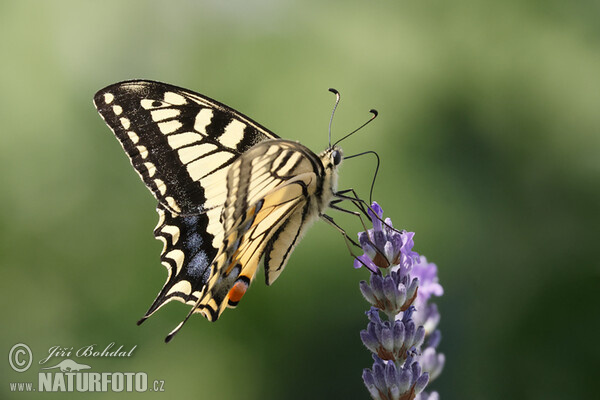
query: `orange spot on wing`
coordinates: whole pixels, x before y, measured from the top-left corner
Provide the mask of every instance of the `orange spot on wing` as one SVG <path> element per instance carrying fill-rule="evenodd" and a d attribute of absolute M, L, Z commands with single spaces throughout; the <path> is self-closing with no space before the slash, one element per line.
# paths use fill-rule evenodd
<path fill-rule="evenodd" d="M 248 288 L 248 284 L 242 281 L 237 281 L 229 292 L 228 294 L 229 302 L 235 303 L 239 302 L 246 292 Z"/>

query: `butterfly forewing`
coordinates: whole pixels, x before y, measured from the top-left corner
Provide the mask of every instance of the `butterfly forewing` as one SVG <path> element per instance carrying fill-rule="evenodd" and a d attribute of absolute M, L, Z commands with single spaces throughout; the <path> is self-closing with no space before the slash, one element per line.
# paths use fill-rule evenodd
<path fill-rule="evenodd" d="M 310 221 L 314 220 L 328 203 L 334 189 L 331 182 L 336 168 L 326 167 L 331 149 L 318 156 L 299 143 L 283 140 L 246 116 L 216 101 L 188 90 L 158 82 L 136 80 L 114 84 L 98 92 L 93 99 L 97 109 L 119 140 L 137 172 L 158 201 L 159 222 L 153 234 L 164 243 L 161 260 L 168 270 L 167 282 L 146 314 L 145 319 L 168 301 L 176 300 L 192 305 L 192 312 L 200 312 L 210 320 L 216 320 L 226 306 L 235 307 L 253 279 L 260 260 L 264 255 L 267 285 L 279 276 L 291 252 Z"/>
<path fill-rule="evenodd" d="M 257 143 L 277 136 L 247 117 L 211 99 L 175 86 L 149 81 L 130 81 L 112 85 L 98 92 L 94 99 L 97 109 L 122 144 L 134 167 L 160 203 L 169 210 L 186 214 L 200 212 L 223 203 L 225 194 L 217 193 L 205 193 L 220 179 L 225 179 L 227 169 L 238 156 Z"/>

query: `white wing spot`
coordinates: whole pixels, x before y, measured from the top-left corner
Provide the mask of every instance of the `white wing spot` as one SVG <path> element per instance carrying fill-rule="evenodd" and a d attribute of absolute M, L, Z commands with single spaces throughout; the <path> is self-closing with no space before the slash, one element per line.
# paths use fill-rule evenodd
<path fill-rule="evenodd" d="M 137 146 L 137 150 L 139 151 L 140 155 L 142 158 L 143 159 L 147 158 L 148 154 L 148 151 L 146 147 L 141 145 L 139 146 Z"/>
<path fill-rule="evenodd" d="M 137 134 L 136 133 L 132 131 L 128 131 L 127 133 L 131 141 L 135 144 L 137 144 L 139 142 L 139 138 Z"/>
<path fill-rule="evenodd" d="M 157 212 L 159 216 L 159 220 L 155 228 L 156 229 L 162 225 L 165 221 L 165 213 L 162 209 L 158 208 L 157 207 Z"/>
<path fill-rule="evenodd" d="M 171 264 L 165 261 L 161 261 L 161 263 L 167 270 L 168 275 L 167 277 L 167 281 L 169 281 L 172 275 L 173 271 Z M 161 254 L 162 255 L 166 249 L 166 239 L 163 238 L 159 236 L 158 239 L 162 241 L 163 241 L 164 245 L 163 250 Z"/>
<path fill-rule="evenodd" d="M 114 105 L 112 108 L 115 115 L 117 115 L 117 116 L 121 114 L 123 110 L 122 111 L 122 107 L 118 105 Z"/>
<path fill-rule="evenodd" d="M 130 125 L 130 123 L 129 119 L 125 118 L 126 117 L 122 117 L 121 116 L 120 121 L 124 129 L 129 129 Z"/>
<path fill-rule="evenodd" d="M 183 132 L 185 133 L 176 134 L 167 136 L 168 144 L 174 149 L 189 145 L 198 141 L 202 140 L 202 136 L 196 133 L 192 132 Z"/>
<path fill-rule="evenodd" d="M 165 255 L 165 257 L 172 259 L 176 264 L 176 274 L 177 272 L 178 274 L 181 269 L 183 264 L 184 258 L 185 257 L 183 251 L 179 250 L 172 250 Z"/>
<path fill-rule="evenodd" d="M 180 236 L 180 231 L 178 227 L 177 226 L 169 225 L 165 225 L 160 231 L 169 234 L 172 238 L 172 244 L 174 245 L 177 243 Z"/>
<path fill-rule="evenodd" d="M 168 294 L 176 293 L 177 292 L 181 292 L 187 295 L 191 294 L 192 288 L 192 287 L 189 281 L 185 280 L 181 280 L 176 284 L 169 290 Z M 180 269 L 179 265 L 178 267 L 178 271 Z"/>
<path fill-rule="evenodd" d="M 147 99 L 142 99 L 140 102 L 141 106 L 146 110 L 159 108 L 159 107 L 163 106 L 162 102 L 161 102 L 157 100 Z M 157 102 L 160 104 L 156 105 L 155 106 L 155 102 Z"/>
<path fill-rule="evenodd" d="M 210 124 L 213 116 L 213 110 L 208 108 L 203 108 L 197 115 L 195 119 L 194 129 L 202 134 L 207 135 L 206 131 L 206 127 Z"/>
<path fill-rule="evenodd" d="M 155 236 L 155 238 L 159 240 L 163 243 L 163 247 L 161 251 L 161 255 L 164 253 L 168 245 L 166 238 L 162 236 Z M 171 268 L 168 266 L 167 264 L 167 268 Z"/>
<path fill-rule="evenodd" d="M 243 139 L 243 135 L 246 124 L 245 124 L 238 120 L 232 120 L 225 128 L 224 133 L 219 137 L 219 141 L 225 146 L 232 148 L 236 148 L 237 144 Z"/>
<path fill-rule="evenodd" d="M 183 148 L 178 150 L 178 155 L 180 159 L 183 164 L 187 164 L 190 162 L 195 160 L 216 149 L 217 145 L 207 143 L 205 144 L 201 144 Z"/>
<path fill-rule="evenodd" d="M 166 188 L 167 190 L 165 183 L 160 179 L 155 179 L 154 182 L 159 192 L 163 195 L 166 193 Z"/>
<path fill-rule="evenodd" d="M 164 199 L 168 202 L 167 203 L 172 210 L 179 213 L 181 210 L 180 208 L 175 201 L 173 197 L 169 196 Z"/>
<path fill-rule="evenodd" d="M 176 105 L 183 105 L 187 103 L 187 101 L 184 96 L 181 95 L 174 92 L 165 92 L 164 97 L 164 101 L 171 104 Z"/>
<path fill-rule="evenodd" d="M 106 104 L 110 104 L 114 99 L 114 95 L 111 93 L 105 93 L 104 96 L 104 100 Z"/>
<path fill-rule="evenodd" d="M 144 163 L 144 164 L 148 171 L 149 176 L 152 177 L 156 172 L 156 168 L 154 164 L 149 162 Z"/>
<path fill-rule="evenodd" d="M 167 108 L 163 109 L 155 110 L 151 111 L 151 114 L 153 121 L 157 122 L 165 120 L 174 118 L 180 115 L 181 111 L 177 109 L 173 108 Z"/>
<path fill-rule="evenodd" d="M 166 135 L 174 132 L 182 126 L 181 122 L 177 120 L 171 120 L 171 121 L 160 123 L 158 123 L 159 128 L 162 133 Z"/>

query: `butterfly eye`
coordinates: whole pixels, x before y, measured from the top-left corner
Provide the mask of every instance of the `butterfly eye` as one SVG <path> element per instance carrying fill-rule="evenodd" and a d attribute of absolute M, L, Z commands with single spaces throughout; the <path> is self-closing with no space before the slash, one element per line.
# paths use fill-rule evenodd
<path fill-rule="evenodd" d="M 332 153 L 332 158 L 334 165 L 338 166 L 341 162 L 342 157 L 340 151 L 336 150 L 335 149 Z"/>

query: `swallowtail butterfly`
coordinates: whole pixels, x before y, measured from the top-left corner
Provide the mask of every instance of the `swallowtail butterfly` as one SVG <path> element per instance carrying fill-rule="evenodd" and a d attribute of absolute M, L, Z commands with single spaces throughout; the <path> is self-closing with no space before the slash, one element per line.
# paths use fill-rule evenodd
<path fill-rule="evenodd" d="M 255 276 L 260 259 L 264 260 L 266 285 L 272 284 L 283 270 L 294 248 L 309 225 L 320 217 L 333 222 L 324 212 L 334 197 L 337 189 L 337 171 L 342 159 L 342 150 L 334 144 L 318 155 L 298 142 L 283 139 L 239 112 L 206 96 L 168 84 L 144 80 L 134 80 L 113 84 L 99 91 L 94 98 L 95 107 L 122 145 L 136 171 L 158 201 L 159 222 L 154 231 L 155 237 L 164 243 L 160 261 L 168 270 L 168 280 L 139 324 L 171 300 L 176 300 L 193 306 L 189 314 L 200 313 L 211 321 L 217 320 L 226 307 L 236 307 Z M 166 338 L 171 339 L 187 318 Z"/>

